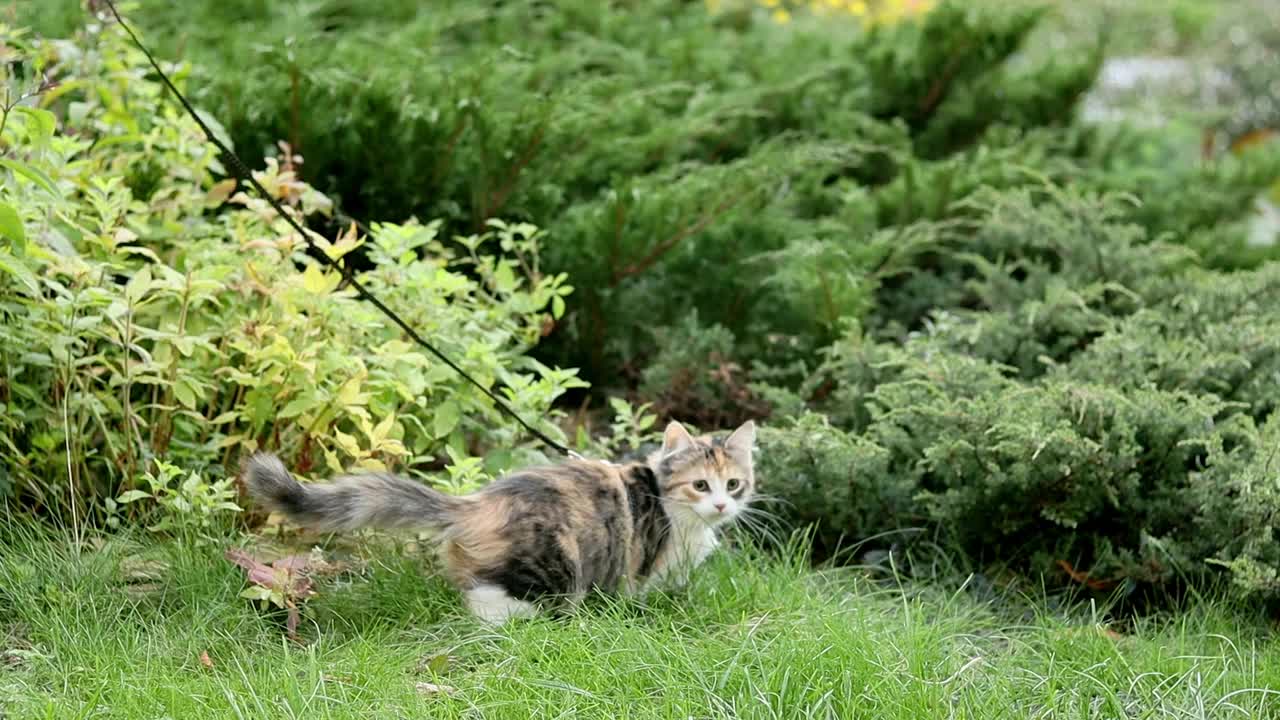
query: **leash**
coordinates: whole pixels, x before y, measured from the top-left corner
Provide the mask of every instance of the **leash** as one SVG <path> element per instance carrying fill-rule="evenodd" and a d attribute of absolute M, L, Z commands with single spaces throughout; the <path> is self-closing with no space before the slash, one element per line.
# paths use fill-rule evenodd
<path fill-rule="evenodd" d="M 527 422 L 507 403 L 475 379 L 441 351 L 426 340 L 405 321 L 366 288 L 345 268 L 321 249 L 303 228 L 257 180 L 240 158 L 215 135 L 186 98 L 176 87 L 135 33 L 120 15 L 113 0 L 103 0 L 117 22 L 126 32 L 134 45 L 141 51 L 167 88 L 177 99 L 186 112 L 198 125 L 208 140 L 222 153 L 237 176 L 256 190 L 322 260 L 326 265 L 340 273 L 361 299 L 370 303 L 400 328 L 413 341 L 441 361 L 488 397 L 498 409 L 547 446 L 566 456 L 581 459 L 580 455 L 554 440 Z"/>

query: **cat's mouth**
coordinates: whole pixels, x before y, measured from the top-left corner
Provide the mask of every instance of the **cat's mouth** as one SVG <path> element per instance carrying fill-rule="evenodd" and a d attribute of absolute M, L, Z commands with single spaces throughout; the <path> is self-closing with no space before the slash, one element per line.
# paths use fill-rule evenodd
<path fill-rule="evenodd" d="M 732 521 L 738 514 L 738 510 L 735 508 L 719 511 L 714 510 L 708 511 L 694 511 L 695 516 L 708 525 L 714 527 Z"/>

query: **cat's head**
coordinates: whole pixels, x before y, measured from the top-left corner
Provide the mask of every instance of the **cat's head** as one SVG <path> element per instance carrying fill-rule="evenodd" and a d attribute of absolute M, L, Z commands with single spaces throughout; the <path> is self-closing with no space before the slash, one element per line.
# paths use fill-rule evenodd
<path fill-rule="evenodd" d="M 755 441 L 755 424 L 749 420 L 724 438 L 694 437 L 680 423 L 672 421 L 665 429 L 662 448 L 651 457 L 650 464 L 656 475 L 667 507 L 678 518 L 683 517 L 713 525 L 732 520 L 744 509 L 755 491 L 752 453 Z"/>

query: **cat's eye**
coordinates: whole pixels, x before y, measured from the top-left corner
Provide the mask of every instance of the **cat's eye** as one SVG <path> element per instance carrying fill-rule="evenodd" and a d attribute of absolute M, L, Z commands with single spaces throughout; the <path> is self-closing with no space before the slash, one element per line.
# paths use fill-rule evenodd
<path fill-rule="evenodd" d="M 698 480 L 692 483 L 694 489 L 699 492 L 707 492 L 709 489 L 709 483 L 705 480 Z"/>
<path fill-rule="evenodd" d="M 726 487 L 729 492 L 733 492 L 739 488 L 742 482 L 737 478 L 731 478 L 726 482 Z"/>

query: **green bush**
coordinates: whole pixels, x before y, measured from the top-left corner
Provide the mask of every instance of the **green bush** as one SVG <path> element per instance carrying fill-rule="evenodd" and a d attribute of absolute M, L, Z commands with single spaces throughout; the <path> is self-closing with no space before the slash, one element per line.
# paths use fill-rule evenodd
<path fill-rule="evenodd" d="M 1248 203 L 1280 174 L 1275 148 L 1200 160 L 1164 131 L 1081 125 L 1075 108 L 1102 60 L 1098 45 L 1073 43 L 1050 56 L 1027 47 L 1044 13 L 947 2 L 918 22 L 868 31 L 831 19 L 775 25 L 759 14 L 708 15 L 700 2 L 289 2 L 141 1 L 135 13 L 150 43 L 199 61 L 184 80 L 248 155 L 265 155 L 263 181 L 319 225 L 327 215 L 389 218 L 367 237 L 345 232 L 330 249 L 485 381 L 507 385 L 524 416 L 541 417 L 577 379 L 567 365 L 635 403 L 614 402 L 613 438 L 578 437 L 580 447 L 618 452 L 641 445 L 664 414 L 712 427 L 770 411 L 760 473 L 792 522 L 815 525 L 823 548 L 923 527 L 971 559 L 1052 574 L 1062 561 L 1101 587 L 1200 578 L 1223 565 L 1247 592 L 1276 594 L 1274 447 L 1280 328 L 1269 309 L 1279 280 L 1275 247 L 1246 247 L 1241 229 Z M 30 504 L 64 505 L 69 492 L 103 500 L 154 486 L 140 481 L 160 458 L 196 477 L 219 479 L 237 446 L 279 446 L 300 469 L 395 462 L 420 473 L 447 465 L 452 487 L 474 486 L 489 471 L 535 455 L 479 395 L 414 348 L 310 259 L 260 202 L 216 181 L 218 161 L 109 30 L 71 44 L 37 44 L 62 84 L 37 100 L 55 115 L 15 110 L 3 132 L 7 241 L 0 308 L 4 321 L 4 486 Z M 23 7 L 43 24 L 73 17 L 72 0 Z"/>
<path fill-rule="evenodd" d="M 1048 57 L 1024 47 L 1046 18 L 1042 10 L 944 3 L 921 19 L 864 31 L 854 18 L 830 17 L 775 24 L 762 12 L 719 17 L 686 0 L 622 4 L 582 0 L 500 3 L 345 2 L 293 3 L 141 0 L 135 14 L 148 39 L 169 55 L 184 53 L 196 61 L 191 84 L 201 103 L 223 120 L 240 148 L 271 153 L 282 138 L 306 158 L 299 172 L 356 218 L 440 217 L 443 233 L 473 233 L 498 213 L 548 228 L 543 255 L 551 272 L 568 272 L 578 290 L 537 356 L 550 364 L 578 367 L 596 385 L 614 387 L 620 377 L 637 383 L 656 357 L 653 330 L 680 326 L 688 312 L 732 334 L 736 365 L 790 365 L 835 338 L 848 317 L 876 330 L 917 329 L 929 311 L 953 301 L 903 281 L 897 271 L 931 264 L 937 224 L 969 219 L 968 202 L 983 188 L 1040 190 L 1047 181 L 1073 184 L 1083 195 L 1121 192 L 1142 199 L 1121 212 L 1152 237 L 1190 245 L 1220 265 L 1252 265 L 1270 252 L 1244 246 L 1238 219 L 1278 166 L 1268 155 L 1193 165 L 1153 132 L 1106 132 L 1077 126 L 1075 108 L 1103 59 L 1098 43 L 1075 44 Z M 56 0 L 25 12 L 45 26 L 76 23 L 75 0 Z M 716 411 L 684 405 L 672 412 Z"/>
<path fill-rule="evenodd" d="M 1060 378 L 1029 383 L 1012 379 L 992 365 L 923 344 L 897 356 L 897 377 L 876 387 L 863 402 L 870 420 L 862 431 L 836 428 L 822 415 L 806 414 L 763 433 L 760 475 L 783 501 L 781 513 L 790 521 L 815 525 L 820 547 L 831 548 L 870 538 L 897 538 L 895 531 L 922 529 L 976 564 L 1001 563 L 1037 575 L 1054 575 L 1061 560 L 1109 585 L 1121 582 L 1157 583 L 1207 577 L 1211 562 L 1228 563 L 1241 586 L 1274 594 L 1276 587 L 1257 580 L 1276 567 L 1268 541 L 1276 515 L 1275 474 L 1261 459 L 1272 451 L 1256 433 L 1245 443 L 1236 428 L 1253 422 L 1216 397 L 1148 388 L 1122 389 Z"/>
<path fill-rule="evenodd" d="M 1280 280 L 1280 263 L 1234 274 L 1188 267 L 1185 251 L 1146 242 L 1095 208 L 1072 219 L 1063 208 L 1090 207 L 1064 194 L 1033 204 L 1026 196 L 1003 194 L 981 215 L 971 238 L 1010 241 L 1002 244 L 976 243 L 975 253 L 954 265 L 957 275 L 935 274 L 937 284 L 970 293 L 969 309 L 934 314 L 924 330 L 900 341 L 881 341 L 856 326 L 825 351 L 823 364 L 804 389 L 822 415 L 801 409 L 763 435 L 761 475 L 784 500 L 784 515 L 796 523 L 815 523 L 821 546 L 829 548 L 910 528 L 927 530 L 976 563 L 999 562 L 1041 574 L 1059 573 L 1059 562 L 1085 572 L 1099 588 L 1202 580 L 1224 565 L 1241 589 L 1275 597 L 1277 558 L 1271 541 L 1280 512 L 1274 454 L 1280 378 L 1280 333 L 1272 307 Z M 961 283 L 963 266 L 983 269 Z M 995 266 L 978 248 L 1006 260 Z"/>
<path fill-rule="evenodd" d="M 792 357 L 831 337 L 836 317 L 865 310 L 867 286 L 848 279 L 865 271 L 867 254 L 856 247 L 877 227 L 872 202 L 843 178 L 881 185 L 913 163 L 914 152 L 936 157 L 974 142 L 992 125 L 1059 125 L 1097 66 L 1093 55 L 1030 78 L 1004 68 L 1039 15 L 1027 12 L 981 13 L 946 6 L 923 26 L 905 25 L 860 35 L 852 18 L 828 27 L 750 21 L 736 29 L 724 28 L 698 4 L 674 0 L 623 6 L 584 0 L 543 3 L 378 3 L 376 8 L 333 0 L 316 4 L 236 2 L 140 3 L 136 15 L 150 40 L 169 53 L 181 46 L 197 62 L 192 85 L 200 102 L 225 122 L 237 145 L 253 154 L 286 139 L 306 158 L 300 172 L 355 217 L 442 217 L 446 232 L 475 232 L 497 213 L 548 228 L 547 267 L 570 273 L 579 290 L 543 357 L 585 368 L 588 377 L 610 382 L 619 368 L 649 363 L 651 328 L 678 323 L 689 308 L 740 337 L 742 359 L 766 358 L 776 349 L 754 339 L 778 332 L 803 338 Z M 798 259 L 788 281 L 765 284 L 775 266 L 751 258 L 816 241 L 854 260 L 830 278 L 812 263 Z M 828 310 L 817 317 L 809 309 L 821 297 Z M 72 0 L 59 0 L 69 20 Z M 49 20 L 53 7 L 32 13 Z M 1017 97 L 993 97 L 1017 87 Z"/>
<path fill-rule="evenodd" d="M 3 71 L 5 86 L 30 88 L 30 95 L 4 113 L 0 139 L 0 365 L 0 495 L 34 508 L 65 512 L 77 500 L 96 510 L 125 491 L 146 491 L 160 500 L 156 483 L 143 481 L 161 460 L 193 477 L 222 478 L 239 453 L 262 446 L 278 450 L 304 475 L 348 467 L 397 465 L 423 471 L 470 452 L 490 453 L 490 471 L 541 455 L 504 422 L 486 398 L 432 356 L 405 341 L 397 328 L 306 253 L 303 241 L 259 199 L 239 191 L 223 174 L 214 149 L 178 109 L 165 103 L 140 54 L 128 47 L 119 28 L 110 26 L 68 42 L 35 40 L 5 27 L 0 42 L 17 55 Z M 489 387 L 506 387 L 511 404 L 528 418 L 555 417 L 551 404 L 566 389 L 582 385 L 573 372 L 550 369 L 526 356 L 571 291 L 564 277 L 540 269 L 536 228 L 493 220 L 479 233 L 446 241 L 438 223 L 375 224 L 369 237 L 351 230 L 319 245 L 335 260 L 361 249 L 366 261 L 357 278 Z M 329 213 L 329 200 L 296 179 L 292 168 L 271 162 L 258 179 L 300 218 Z"/>

